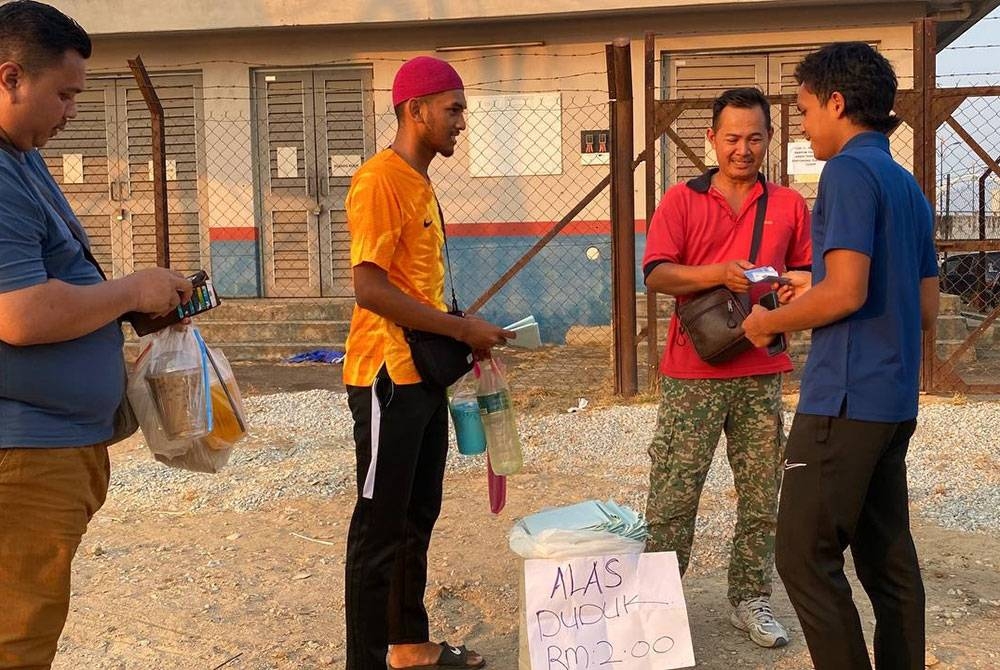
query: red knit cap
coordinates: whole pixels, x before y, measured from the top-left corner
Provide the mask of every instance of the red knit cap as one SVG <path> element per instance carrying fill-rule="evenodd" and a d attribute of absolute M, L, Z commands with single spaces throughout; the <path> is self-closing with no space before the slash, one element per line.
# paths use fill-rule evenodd
<path fill-rule="evenodd" d="M 407 100 L 414 98 L 452 90 L 464 90 L 464 85 L 457 71 L 448 63 L 442 60 L 427 56 L 419 56 L 404 63 L 396 73 L 392 88 L 392 103 L 394 107 Z"/>

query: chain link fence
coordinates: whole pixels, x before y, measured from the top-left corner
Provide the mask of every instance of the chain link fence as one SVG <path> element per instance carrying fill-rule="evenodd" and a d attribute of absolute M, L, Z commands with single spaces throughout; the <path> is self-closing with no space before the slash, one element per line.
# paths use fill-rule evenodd
<path fill-rule="evenodd" d="M 1000 161 L 1000 141 L 995 131 L 1000 123 L 1000 92 L 991 88 L 963 89 L 952 113 L 942 118 L 934 144 L 936 171 L 936 212 L 942 303 L 935 347 L 938 389 L 991 385 L 1000 373 L 1000 326 L 992 325 L 1000 306 L 1000 179 L 983 154 Z M 721 93 L 722 89 L 699 89 L 695 100 L 673 100 L 684 108 L 658 143 L 662 154 L 657 173 L 658 199 L 665 188 L 700 174 L 703 165 L 712 165 L 715 159 L 702 137 L 711 120 L 710 96 Z M 770 179 L 796 189 L 812 207 L 822 166 L 799 161 L 808 145 L 800 130 L 800 116 L 791 97 L 770 95 L 775 132 L 763 169 Z M 915 91 L 903 90 L 896 102 L 901 121 L 890 137 L 890 148 L 895 160 L 911 172 L 919 160 L 912 121 L 919 116 L 921 100 Z M 789 380 L 793 383 L 809 350 L 809 333 L 797 333 L 790 339 L 789 351 L 797 368 Z M 670 300 L 660 296 L 656 329 L 662 341 L 672 309 Z M 935 92 L 935 109 L 943 109 L 948 99 L 956 96 L 955 90 L 941 89 Z"/>
<path fill-rule="evenodd" d="M 937 364 L 944 365 L 940 382 L 946 388 L 957 386 L 955 380 L 974 387 L 995 384 L 1000 371 L 1000 329 L 992 323 L 1000 304 L 1000 243 L 1000 184 L 1000 178 L 985 158 L 990 157 L 995 165 L 1000 159 L 1000 140 L 996 132 L 1000 122 L 1000 90 L 970 88 L 963 91 L 960 97 L 949 104 L 955 108 L 937 130 L 934 147 L 936 164 L 935 199 L 938 244 L 944 251 L 940 256 L 940 278 L 943 303 L 937 326 Z M 947 104 L 952 93 L 948 89 L 939 89 L 936 100 Z"/>
<path fill-rule="evenodd" d="M 170 263 L 184 273 L 206 268 L 225 304 L 198 320 L 208 339 L 222 345 L 235 358 L 284 358 L 299 351 L 321 348 L 342 349 L 353 303 L 349 240 L 344 203 L 352 175 L 364 160 L 391 144 L 397 127 L 393 109 L 374 109 L 370 80 L 344 75 L 260 74 L 247 99 L 213 98 L 195 76 L 158 77 L 153 80 L 165 111 Z M 533 359 L 546 359 L 546 369 L 590 369 L 590 388 L 604 387 L 610 370 L 611 254 L 608 194 L 606 189 L 528 261 L 522 257 L 608 174 L 608 95 L 549 92 L 483 96 L 469 91 L 467 125 L 452 157 L 438 157 L 431 165 L 431 179 L 444 211 L 455 291 L 466 309 L 518 263 L 520 270 L 484 303 L 477 313 L 502 326 L 532 314 L 538 321 L 543 348 L 536 353 L 512 348 L 509 355 L 529 370 Z M 89 233 L 94 253 L 110 275 L 119 276 L 156 263 L 150 115 L 137 89 L 127 78 L 99 79 L 80 97 L 78 115 L 43 151 L 50 169 Z"/>
<path fill-rule="evenodd" d="M 362 162 L 391 143 L 397 123 L 392 109 L 376 107 L 371 74 L 356 70 L 254 72 L 252 85 L 227 91 L 202 86 L 200 75 L 182 74 L 152 78 L 166 115 L 166 178 L 171 266 L 183 272 L 206 268 L 228 304 L 200 319 L 207 338 L 226 347 L 233 358 L 281 358 L 315 348 L 341 349 L 347 333 L 353 297 L 344 199 L 353 173 Z M 481 302 L 480 315 L 502 325 L 534 314 L 545 346 L 539 351 L 509 350 L 523 374 L 536 368 L 541 389 L 556 375 L 587 377 L 582 387 L 593 395 L 611 388 L 611 240 L 607 189 L 579 208 L 581 201 L 608 173 L 610 134 L 606 93 L 545 91 L 489 95 L 470 89 L 466 128 L 452 157 L 435 159 L 430 174 L 445 213 L 456 292 L 463 308 Z M 1000 97 L 985 88 L 980 96 L 970 92 L 938 130 L 934 145 L 942 291 L 947 294 L 937 350 L 941 363 L 962 349 L 953 362 L 963 379 L 988 379 L 996 345 L 991 326 L 975 332 L 1000 304 L 1000 247 L 962 248 L 965 241 L 988 242 L 1000 238 L 1000 184 L 981 153 L 1000 158 L 996 129 L 1000 115 Z M 119 276 L 156 263 L 150 114 L 132 78 L 104 76 L 93 79 L 78 100 L 78 116 L 43 151 L 51 171 L 90 235 L 94 253 L 110 275 Z M 710 100 L 724 88 L 708 83 L 674 99 L 686 105 L 669 124 L 674 137 L 661 136 L 655 144 L 655 201 L 670 186 L 694 176 L 714 160 L 703 138 L 711 117 Z M 810 162 L 793 96 L 784 84 L 772 97 L 775 134 L 763 169 L 771 180 L 797 189 L 812 205 L 818 181 L 818 168 Z M 908 170 L 916 166 L 913 122 L 920 102 L 906 89 L 897 101 L 902 122 L 890 138 L 893 155 Z M 649 327 L 641 274 L 636 267 L 640 370 L 653 371 L 643 339 Z M 661 352 L 673 301 L 660 295 L 656 304 L 657 352 Z M 791 341 L 792 357 L 801 363 L 809 347 L 807 334 Z M 645 237 L 641 219 L 637 224 L 637 260 L 643 256 Z M 559 232 L 539 249 L 538 242 L 555 228 Z M 494 284 L 507 273 L 513 276 L 498 288 Z"/>

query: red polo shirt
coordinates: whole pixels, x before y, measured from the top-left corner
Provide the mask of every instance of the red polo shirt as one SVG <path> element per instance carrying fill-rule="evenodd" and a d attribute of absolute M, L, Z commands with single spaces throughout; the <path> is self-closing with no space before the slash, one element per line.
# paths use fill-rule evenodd
<path fill-rule="evenodd" d="M 748 259 L 756 211 L 756 204 L 763 192 L 761 184 L 757 183 L 739 212 L 733 211 L 723 194 L 711 185 L 709 174 L 682 184 L 675 185 L 666 192 L 652 219 L 647 237 L 643 266 L 646 276 L 657 265 L 664 262 L 693 266 Z M 805 267 L 811 264 L 810 222 L 807 204 L 799 192 L 768 182 L 768 197 L 762 239 L 755 266 L 773 266 L 780 273 L 791 267 Z M 764 349 L 752 349 L 723 364 L 711 365 L 701 360 L 688 339 L 679 329 L 679 321 L 674 314 L 671 320 L 659 371 L 669 377 L 685 379 L 730 378 L 792 371 L 792 364 L 787 355 L 769 356 Z M 677 296 L 682 303 L 689 296 Z M 759 297 L 756 292 L 750 297 L 755 300 Z"/>

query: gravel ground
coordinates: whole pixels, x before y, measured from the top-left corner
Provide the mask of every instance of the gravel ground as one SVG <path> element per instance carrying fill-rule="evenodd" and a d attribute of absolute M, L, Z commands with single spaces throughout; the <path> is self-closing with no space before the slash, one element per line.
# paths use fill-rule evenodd
<path fill-rule="evenodd" d="M 191 511 L 208 504 L 241 512 L 252 511 L 269 502 L 292 496 L 330 496 L 354 485 L 351 421 L 344 394 L 321 390 L 250 397 L 247 401 L 250 437 L 236 449 L 223 476 L 212 477 L 170 469 L 152 461 L 145 449 L 133 451 L 115 470 L 112 495 L 124 509 L 162 509 L 164 505 Z M 918 429 L 911 444 L 908 462 L 911 500 L 915 512 L 943 526 L 970 531 L 1000 531 L 1000 445 L 993 435 L 1000 420 L 1000 402 L 972 402 L 961 404 L 938 403 L 922 406 Z M 648 463 L 647 449 L 656 420 L 654 404 L 600 408 L 572 414 L 522 415 L 519 419 L 527 472 L 561 471 L 567 474 L 606 478 L 609 496 L 643 510 Z M 710 503 L 714 496 L 731 497 L 732 477 L 721 442 L 706 484 L 706 501 Z M 709 506 L 699 518 L 699 532 L 720 538 L 730 531 L 734 516 L 732 505 Z M 452 447 L 448 467 L 451 472 L 482 472 L 484 457 L 462 457 Z M 722 546 L 706 548 L 721 557 Z M 786 426 L 791 424 L 791 413 L 786 413 Z"/>
<path fill-rule="evenodd" d="M 234 450 L 230 464 L 218 475 L 188 473 L 155 463 L 138 435 L 112 449 L 112 489 L 106 506 L 94 519 L 74 563 L 74 597 L 54 670 L 209 670 L 220 667 L 250 670 L 310 670 L 343 666 L 343 555 L 355 484 L 352 428 L 345 395 L 337 390 L 283 391 L 246 399 L 251 435 Z M 432 544 L 427 599 L 433 632 L 451 640 L 468 641 L 499 670 L 515 667 L 518 611 L 516 591 L 521 562 L 507 550 L 506 535 L 514 519 L 548 505 L 609 497 L 643 510 L 649 465 L 646 450 L 655 424 L 655 404 L 613 405 L 567 414 L 568 398 L 521 394 L 519 423 L 525 450 L 525 472 L 509 480 L 508 507 L 497 517 L 487 511 L 484 457 L 463 457 L 450 449 L 445 500 Z M 991 433 L 1000 418 L 1000 403 L 926 400 L 909 460 L 914 529 L 928 593 L 928 651 L 935 670 L 996 670 L 1000 665 L 1000 574 L 995 561 L 1000 552 L 1000 454 Z M 731 472 L 721 449 L 709 474 L 698 518 L 698 533 L 684 587 L 696 656 L 704 670 L 802 670 L 811 667 L 801 632 L 779 580 L 775 582 L 774 607 L 791 631 L 791 644 L 779 650 L 760 650 L 727 622 L 726 569 L 735 508 Z M 870 606 L 857 590 L 860 616 L 869 636 L 874 624 Z"/>

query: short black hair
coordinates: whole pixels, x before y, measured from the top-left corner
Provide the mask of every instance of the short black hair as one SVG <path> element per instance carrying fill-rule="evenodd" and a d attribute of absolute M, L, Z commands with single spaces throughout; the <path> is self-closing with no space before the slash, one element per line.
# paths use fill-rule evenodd
<path fill-rule="evenodd" d="M 830 44 L 805 56 L 795 69 L 794 76 L 797 82 L 817 97 L 822 106 L 826 104 L 834 92 L 839 92 L 845 100 L 845 115 L 855 124 L 887 134 L 896 128 L 900 120 L 891 114 L 898 85 L 897 77 L 889 61 L 868 44 L 863 42 L 840 42 Z"/>
<path fill-rule="evenodd" d="M 763 112 L 768 130 L 772 127 L 770 104 L 767 98 L 759 89 L 751 87 L 727 89 L 713 101 L 712 129 L 717 131 L 719 119 L 723 110 L 727 107 L 732 107 L 746 109 L 751 109 L 758 106 Z"/>
<path fill-rule="evenodd" d="M 52 6 L 32 0 L 16 0 L 0 6 L 0 63 L 11 61 L 16 62 L 28 72 L 34 72 L 48 67 L 59 61 L 68 50 L 74 50 L 85 59 L 91 57 L 92 43 L 85 30 L 74 20 Z"/>

